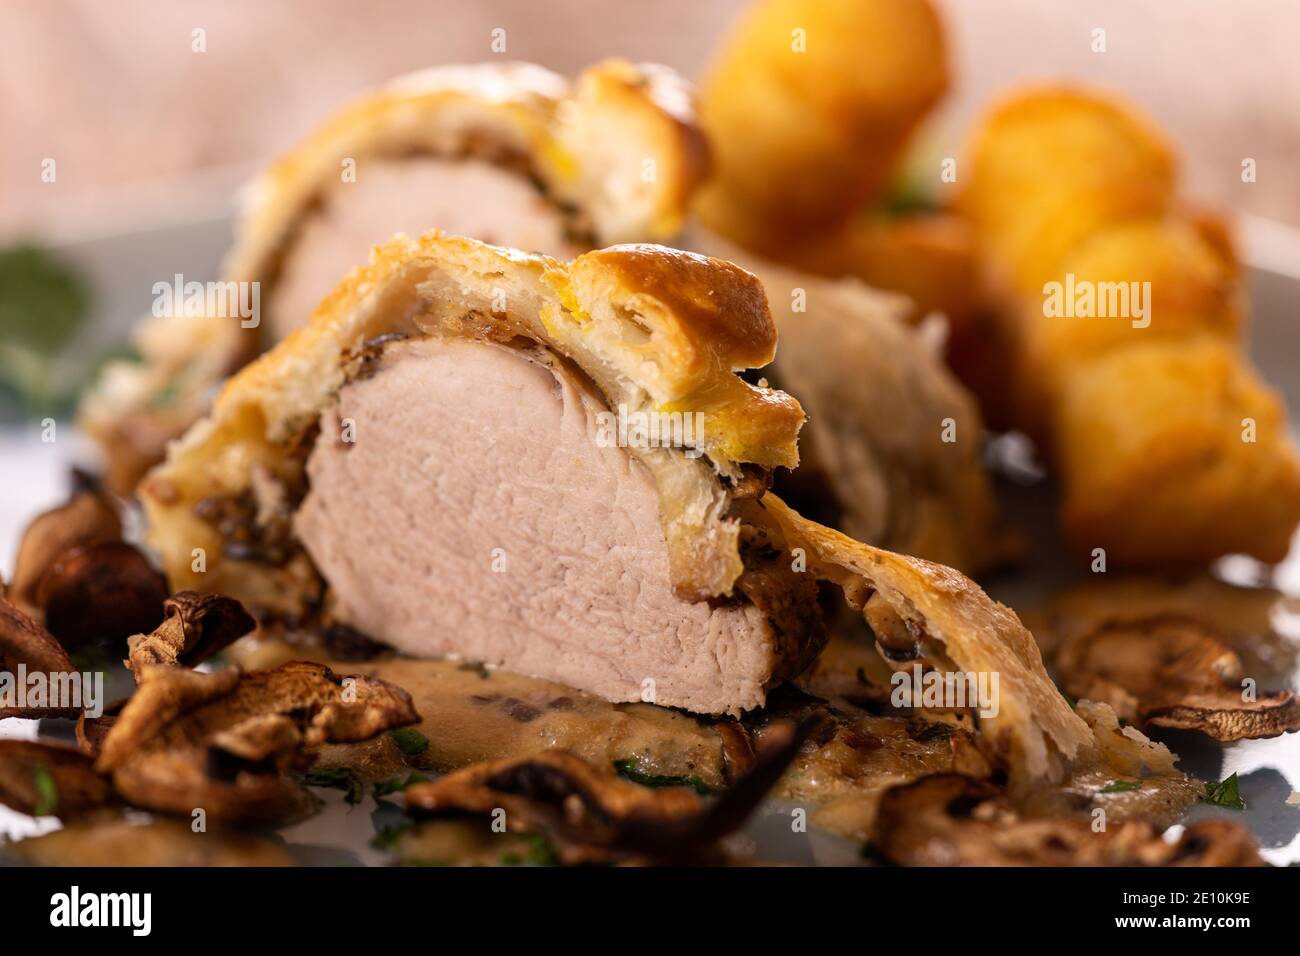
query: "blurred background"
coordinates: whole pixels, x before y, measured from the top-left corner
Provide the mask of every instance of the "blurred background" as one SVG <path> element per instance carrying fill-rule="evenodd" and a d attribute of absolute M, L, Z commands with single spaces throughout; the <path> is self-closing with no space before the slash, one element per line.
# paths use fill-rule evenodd
<path fill-rule="evenodd" d="M 72 238 L 224 209 L 235 186 L 357 92 L 399 73 L 440 62 L 504 57 L 536 62 L 567 74 L 611 53 L 662 62 L 695 76 L 743 0 L 545 0 L 276 0 L 0 0 L 0 178 L 0 237 Z M 1187 193 L 1300 226 L 1300 2 L 1293 0 L 941 0 L 955 67 L 954 89 L 927 134 L 954 145 L 974 112 L 1017 79 L 1073 77 L 1125 92 L 1148 109 L 1185 151 Z M 1258 182 L 1244 186 L 1239 175 L 1243 154 L 1258 160 Z M 41 163 L 48 156 L 58 159 L 58 183 L 41 182 Z M 492 29 L 506 29 L 506 53 L 489 50 Z M 1093 52 L 1093 29 L 1106 30 L 1106 52 Z M 207 52 L 193 53 L 193 31 L 202 29 Z"/>

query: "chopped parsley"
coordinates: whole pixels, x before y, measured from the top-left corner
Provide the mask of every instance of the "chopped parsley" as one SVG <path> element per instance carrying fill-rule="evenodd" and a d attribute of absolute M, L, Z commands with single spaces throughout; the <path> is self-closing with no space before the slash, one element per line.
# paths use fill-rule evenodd
<path fill-rule="evenodd" d="M 373 788 L 374 797 L 380 797 L 403 791 L 410 786 L 416 783 L 428 782 L 430 778 L 417 771 L 413 771 L 405 777 L 398 776 L 377 782 Z"/>
<path fill-rule="evenodd" d="M 525 859 L 527 863 L 537 866 L 553 866 L 559 864 L 559 854 L 556 848 L 546 836 L 537 833 L 531 838 L 529 848 Z"/>
<path fill-rule="evenodd" d="M 90 291 L 84 280 L 41 248 L 28 242 L 0 249 L 0 378 L 14 388 L 30 411 L 46 413 L 57 408 L 67 397 L 57 378 L 55 361 L 83 324 L 90 312 Z"/>
<path fill-rule="evenodd" d="M 403 753 L 408 756 L 417 756 L 423 753 L 428 749 L 429 741 L 422 733 L 415 729 L 407 727 L 389 731 L 389 736 Z"/>
<path fill-rule="evenodd" d="M 715 792 L 696 775 L 681 776 L 665 776 L 648 773 L 642 770 L 634 760 L 626 759 L 614 761 L 614 766 L 618 773 L 625 778 L 641 785 L 655 788 L 681 786 L 688 787 L 701 795 L 709 795 Z"/>
<path fill-rule="evenodd" d="M 498 859 L 499 866 L 518 866 L 522 865 L 541 866 L 553 866 L 559 864 L 559 854 L 557 849 L 545 835 L 535 834 L 530 837 L 526 851 L 522 854 L 515 850 L 503 852 Z"/>
<path fill-rule="evenodd" d="M 363 784 L 353 771 L 343 766 L 333 768 L 313 768 L 305 775 L 305 782 L 308 786 L 339 789 L 344 790 L 346 803 L 355 805 L 361 802 L 363 794 Z"/>
<path fill-rule="evenodd" d="M 1239 788 L 1238 774 L 1235 772 L 1221 782 L 1206 781 L 1205 786 L 1205 792 L 1203 802 L 1214 805 L 1242 811 L 1247 807 L 1240 795 Z"/>
<path fill-rule="evenodd" d="M 1105 786 L 1098 791 L 1101 794 L 1108 794 L 1132 791 L 1140 789 L 1142 785 L 1142 781 L 1115 780 Z"/>
<path fill-rule="evenodd" d="M 55 781 L 51 773 L 47 767 L 42 765 L 35 768 L 34 785 L 36 791 L 37 799 L 33 809 L 33 816 L 46 816 L 54 813 L 58 805 L 58 793 Z"/>

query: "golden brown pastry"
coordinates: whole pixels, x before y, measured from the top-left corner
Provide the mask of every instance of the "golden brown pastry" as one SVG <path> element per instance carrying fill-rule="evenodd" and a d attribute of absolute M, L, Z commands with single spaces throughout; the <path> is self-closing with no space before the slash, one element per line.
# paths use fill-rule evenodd
<path fill-rule="evenodd" d="M 109 483 L 120 493 L 130 493 L 143 470 L 161 458 L 163 445 L 203 414 L 219 381 L 304 322 L 314 307 L 345 272 L 364 262 L 371 247 L 402 231 L 418 235 L 431 227 L 565 258 L 607 243 L 666 239 L 675 233 L 708 159 L 702 138 L 693 123 L 689 93 L 679 77 L 662 67 L 609 60 L 587 69 L 573 84 L 541 67 L 520 63 L 441 67 L 403 77 L 340 111 L 250 186 L 223 278 L 257 285 L 259 308 L 252 320 L 217 315 L 151 318 L 134 335 L 143 363 L 114 363 L 81 408 L 81 423 L 105 450 Z"/>
<path fill-rule="evenodd" d="M 1049 87 L 1019 92 L 991 112 L 972 136 L 958 208 L 972 223 L 987 279 L 1000 297 L 999 317 L 955 359 L 1000 425 L 1026 430 L 1045 447 L 1062 480 L 1062 523 L 1075 550 L 1095 556 L 1100 548 L 1115 565 L 1201 566 L 1226 553 L 1244 552 L 1271 563 L 1283 558 L 1300 517 L 1300 456 L 1290 438 L 1282 402 L 1258 377 L 1243 353 L 1244 295 L 1235 253 L 1220 221 L 1183 212 L 1175 203 L 1175 165 L 1168 146 L 1148 121 L 1121 103 L 1088 92 Z"/>
<path fill-rule="evenodd" d="M 1085 759 L 1096 748 L 1092 733 L 1046 675 L 1036 642 L 1012 610 L 989 599 L 974 583 L 949 567 L 876 549 L 804 518 L 771 493 L 745 506 L 748 511 L 761 510 L 778 529 L 786 548 L 803 548 L 813 573 L 840 586 L 850 606 L 861 611 L 880 641 L 886 634 L 886 621 L 893 621 L 917 648 L 917 656 L 942 673 L 999 674 L 998 714 L 980 721 L 980 730 L 992 752 L 1011 770 L 1013 788 L 1041 778 L 1059 780 L 1070 766 Z"/>

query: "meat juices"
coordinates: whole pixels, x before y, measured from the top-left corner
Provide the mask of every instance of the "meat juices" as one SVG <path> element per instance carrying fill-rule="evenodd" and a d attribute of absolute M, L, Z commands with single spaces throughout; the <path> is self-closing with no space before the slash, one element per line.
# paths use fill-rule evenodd
<path fill-rule="evenodd" d="M 456 655 L 587 690 L 614 701 L 646 700 L 707 713 L 733 713 L 761 705 L 779 657 L 771 625 L 757 606 L 742 602 L 687 602 L 673 592 L 656 488 L 641 466 L 624 449 L 596 444 L 596 415 L 607 406 L 579 377 L 545 354 L 467 340 L 424 339 L 389 345 L 374 374 L 348 384 L 322 416 L 321 434 L 307 465 L 311 488 L 294 520 L 296 534 L 330 585 L 341 620 L 408 654 L 429 657 Z M 354 443 L 338 440 L 344 419 L 353 421 Z"/>
<path fill-rule="evenodd" d="M 325 197 L 323 207 L 305 220 L 289 252 L 269 303 L 269 326 L 275 342 L 304 324 L 317 304 L 352 269 L 366 262 L 370 249 L 400 231 L 416 236 L 431 228 L 492 243 L 569 259 L 583 251 L 567 239 L 563 214 L 524 177 L 483 160 L 428 157 L 393 160 L 371 160 L 358 167 L 356 182 L 340 183 Z"/>

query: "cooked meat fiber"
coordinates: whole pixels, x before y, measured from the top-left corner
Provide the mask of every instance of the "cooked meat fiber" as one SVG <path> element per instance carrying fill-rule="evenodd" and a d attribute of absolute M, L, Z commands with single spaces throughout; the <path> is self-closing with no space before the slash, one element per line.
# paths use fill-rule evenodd
<path fill-rule="evenodd" d="M 735 712 L 761 705 L 782 657 L 781 642 L 766 615 L 750 602 L 688 602 L 677 597 L 670 584 L 668 558 L 655 487 L 641 465 L 621 448 L 598 445 L 596 415 L 607 406 L 580 378 L 546 353 L 464 340 L 422 339 L 388 346 L 375 373 L 347 384 L 323 416 L 321 434 L 307 465 L 311 489 L 294 520 L 296 533 L 331 587 L 338 616 L 351 625 L 414 656 L 456 655 L 574 686 L 616 701 L 640 700 L 650 680 L 657 703 L 709 713 Z M 341 422 L 354 421 L 354 443 L 339 442 Z"/>
<path fill-rule="evenodd" d="M 415 236 L 430 228 L 567 259 L 582 251 L 567 240 L 562 213 L 523 176 L 483 160 L 425 157 L 396 160 L 371 160 L 358 167 L 356 181 L 336 184 L 325 198 L 323 207 L 305 221 L 288 254 L 270 303 L 269 323 L 276 342 L 305 323 L 316 305 L 352 268 L 365 262 L 371 248 L 401 231 Z"/>

